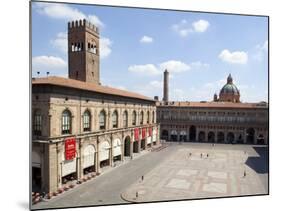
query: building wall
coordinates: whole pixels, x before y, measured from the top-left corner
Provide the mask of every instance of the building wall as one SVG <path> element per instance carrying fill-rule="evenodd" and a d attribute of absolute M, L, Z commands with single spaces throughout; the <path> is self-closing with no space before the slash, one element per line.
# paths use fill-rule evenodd
<path fill-rule="evenodd" d="M 194 141 L 200 141 L 207 142 L 209 132 L 214 132 L 214 142 L 218 142 L 218 133 L 221 132 L 224 134 L 224 139 L 223 143 L 229 143 L 229 139 L 227 137 L 229 133 L 233 133 L 235 142 L 247 143 L 247 139 L 250 140 L 249 129 L 253 129 L 254 133 L 253 140 L 253 144 L 259 143 L 259 138 L 264 137 L 264 143 L 268 144 L 268 112 L 267 108 L 240 109 L 212 108 L 200 108 L 192 107 L 194 108 L 171 106 L 159 106 L 157 109 L 157 120 L 160 125 L 162 134 L 168 133 L 168 137 L 161 135 L 162 138 L 168 140 L 175 139 L 172 135 L 177 136 L 176 139 L 178 142 L 180 139 L 180 133 L 186 134 L 186 141 L 190 141 L 191 126 L 195 126 L 196 130 L 196 136 Z M 206 138 L 202 140 L 199 134 L 202 130 Z"/>
<path fill-rule="evenodd" d="M 140 138 L 142 128 L 146 129 L 145 146 L 145 150 L 149 147 L 147 142 L 149 127 L 156 131 L 160 131 L 156 122 L 156 107 L 154 102 L 144 102 L 127 99 L 126 100 L 113 97 L 110 100 L 105 97 L 86 97 L 78 96 L 73 92 L 69 90 L 64 90 L 64 94 L 60 91 L 56 91 L 46 94 L 37 91 L 33 94 L 32 109 L 32 114 L 39 108 L 42 115 L 42 136 L 33 136 L 32 150 L 41 156 L 42 190 L 46 192 L 54 192 L 63 186 L 62 181 L 62 167 L 64 155 L 64 141 L 70 137 L 75 137 L 76 141 L 76 169 L 77 179 L 83 178 L 83 167 L 84 157 L 83 150 L 89 145 L 93 145 L 96 151 L 95 156 L 95 172 L 102 172 L 99 159 L 100 147 L 103 142 L 108 141 L 110 147 L 109 151 L 110 155 L 109 162 L 109 166 L 113 166 L 113 143 L 115 139 L 120 139 L 122 152 L 121 155 L 121 162 L 125 159 L 124 156 L 125 141 L 126 137 L 130 139 L 130 155 L 133 156 L 133 142 L 139 142 L 137 152 L 141 152 L 141 138 L 138 140 L 134 140 L 134 132 L 135 128 L 140 128 Z M 62 135 L 62 113 L 66 108 L 72 113 L 72 134 Z M 83 132 L 83 112 L 89 110 L 91 114 L 91 131 L 87 132 Z M 105 111 L 107 118 L 105 130 L 99 130 L 99 113 L 103 110 Z M 118 127 L 113 129 L 112 122 L 112 115 L 114 111 L 118 111 Z M 128 127 L 123 127 L 123 112 L 128 111 Z M 132 112 L 136 111 L 137 117 L 136 126 L 132 125 Z M 140 114 L 143 110 L 144 116 L 143 125 L 140 124 Z M 159 144 L 159 136 L 157 133 L 157 138 L 153 140 L 153 144 Z M 152 122 L 152 117 L 154 111 L 154 122 Z M 148 113 L 149 111 L 149 121 L 147 124 Z"/>

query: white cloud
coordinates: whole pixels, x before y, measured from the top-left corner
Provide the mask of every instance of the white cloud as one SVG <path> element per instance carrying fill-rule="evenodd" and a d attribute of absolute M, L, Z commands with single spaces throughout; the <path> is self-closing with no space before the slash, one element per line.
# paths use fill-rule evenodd
<path fill-rule="evenodd" d="M 178 73 L 188 71 L 190 68 L 190 66 L 180 61 L 172 60 L 168 60 L 170 61 L 164 62 L 159 65 L 160 69 L 164 70 L 166 69 L 171 73 Z"/>
<path fill-rule="evenodd" d="M 48 71 L 52 73 L 54 70 L 54 72 L 64 70 L 66 71 L 67 67 L 67 65 L 66 61 L 59 57 L 50 56 L 46 56 L 44 55 L 42 56 L 36 56 L 32 58 L 32 67 L 33 71 Z"/>
<path fill-rule="evenodd" d="M 132 65 L 128 67 L 129 72 L 137 73 L 141 75 L 150 76 L 152 76 L 161 75 L 166 68 L 169 72 L 170 73 L 179 73 L 187 71 L 191 68 L 190 67 L 189 65 L 184 63 L 184 62 L 174 60 L 170 60 L 165 62 L 164 62 L 157 65 L 152 64 L 138 65 Z"/>
<path fill-rule="evenodd" d="M 103 37 L 103 38 L 100 39 L 100 58 L 102 59 L 107 57 L 111 54 L 112 50 L 111 48 L 112 44 L 112 41 L 108 38 Z"/>
<path fill-rule="evenodd" d="M 189 34 L 194 33 L 196 32 L 201 33 L 206 31 L 210 25 L 210 24 L 208 21 L 204 20 L 200 20 L 193 22 L 191 25 L 184 19 L 179 22 L 179 23 L 172 25 L 172 29 L 179 34 L 179 36 L 183 37 L 187 37 Z"/>
<path fill-rule="evenodd" d="M 210 25 L 208 21 L 204 20 L 200 19 L 202 20 L 197 21 L 192 23 L 193 29 L 197 32 L 205 32 L 208 28 Z"/>
<path fill-rule="evenodd" d="M 56 38 L 51 40 L 50 43 L 51 41 L 52 46 L 60 50 L 61 52 L 66 53 L 67 53 L 67 33 L 65 32 L 59 32 L 56 36 Z"/>
<path fill-rule="evenodd" d="M 235 64 L 246 64 L 248 60 L 248 56 L 247 52 L 241 51 L 237 51 L 231 52 L 227 49 L 225 49 L 219 54 L 218 58 L 219 57 L 222 61 Z"/>
<path fill-rule="evenodd" d="M 149 85 L 154 88 L 161 88 L 162 90 L 163 85 L 163 81 L 159 81 L 155 80 L 150 82 L 149 81 Z"/>
<path fill-rule="evenodd" d="M 265 59 L 268 55 L 268 40 L 267 40 L 262 44 L 260 44 L 256 45 L 255 53 L 253 54 L 253 58 L 258 61 L 260 62 L 264 60 L 264 57 Z"/>
<path fill-rule="evenodd" d="M 144 65 L 133 65 L 129 66 L 128 70 L 131 72 L 136 73 L 143 75 L 151 76 L 158 75 L 162 73 L 154 64 L 146 64 Z"/>
<path fill-rule="evenodd" d="M 204 63 L 200 61 L 195 61 L 197 62 L 193 62 L 189 65 L 193 68 L 208 68 L 211 66 L 207 63 Z"/>
<path fill-rule="evenodd" d="M 36 4 L 36 11 L 40 14 L 56 19 L 62 19 L 68 21 L 78 20 L 83 19 L 87 19 L 95 25 L 99 27 L 103 27 L 104 25 L 102 21 L 96 16 L 92 14 L 88 15 L 85 14 L 79 10 L 70 6 L 66 4 L 45 3 L 41 2 Z"/>
<path fill-rule="evenodd" d="M 152 43 L 153 42 L 153 38 L 145 35 L 140 39 L 141 44 L 142 43 Z"/>
<path fill-rule="evenodd" d="M 170 96 L 171 100 L 178 101 L 183 101 L 187 100 L 186 92 L 184 92 L 184 90 L 177 88 L 176 88 L 172 90 L 170 94 L 171 98 Z"/>

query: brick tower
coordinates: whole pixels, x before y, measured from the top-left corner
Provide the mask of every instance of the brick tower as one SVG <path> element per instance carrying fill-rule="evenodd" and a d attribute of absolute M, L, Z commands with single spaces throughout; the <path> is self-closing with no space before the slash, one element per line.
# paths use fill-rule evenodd
<path fill-rule="evenodd" d="M 85 20 L 73 21 L 68 23 L 68 52 L 69 78 L 87 82 L 95 83 L 96 84 L 100 84 L 99 59 L 99 33 L 98 28 L 89 22 Z"/>
<path fill-rule="evenodd" d="M 169 91 L 169 71 L 168 73 L 167 68 L 164 72 L 164 79 L 163 83 L 164 81 L 163 92 L 163 100 L 164 102 L 168 102 L 169 100 L 169 95 L 168 97 Z"/>

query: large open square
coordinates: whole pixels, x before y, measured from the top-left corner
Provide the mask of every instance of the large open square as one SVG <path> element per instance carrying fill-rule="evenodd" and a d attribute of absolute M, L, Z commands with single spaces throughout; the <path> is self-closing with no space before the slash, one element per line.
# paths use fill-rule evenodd
<path fill-rule="evenodd" d="M 33 206 L 34 209 L 68 207 L 94 205 L 119 204 L 141 202 L 204 198 L 235 196 L 266 194 L 268 193 L 268 146 L 238 145 L 195 143 L 164 143 L 167 147 L 160 150 L 155 150 L 151 152 L 144 151 L 130 162 L 126 161 L 113 169 L 109 169 L 98 177 L 79 186 L 48 201 L 37 204 Z"/>

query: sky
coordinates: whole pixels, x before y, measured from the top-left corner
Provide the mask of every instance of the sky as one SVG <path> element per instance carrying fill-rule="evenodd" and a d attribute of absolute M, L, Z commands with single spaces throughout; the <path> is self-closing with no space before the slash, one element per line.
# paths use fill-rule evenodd
<path fill-rule="evenodd" d="M 166 68 L 170 72 L 169 83 L 169 99 L 176 101 L 212 101 L 214 93 L 219 94 L 220 89 L 226 84 L 226 79 L 229 74 L 233 76 L 233 81 L 240 91 L 240 101 L 245 102 L 251 102 L 268 101 L 268 17 L 232 15 L 164 10 L 141 9 L 72 4 L 44 3 L 32 2 L 32 76 L 37 77 L 37 72 L 40 72 L 39 77 L 45 76 L 48 71 L 53 76 L 67 77 L 68 72 L 67 49 L 67 22 L 86 18 L 100 29 L 100 79 L 102 84 L 121 89 L 137 92 L 150 97 L 158 96 L 161 100 L 163 96 L 163 72 Z"/>

